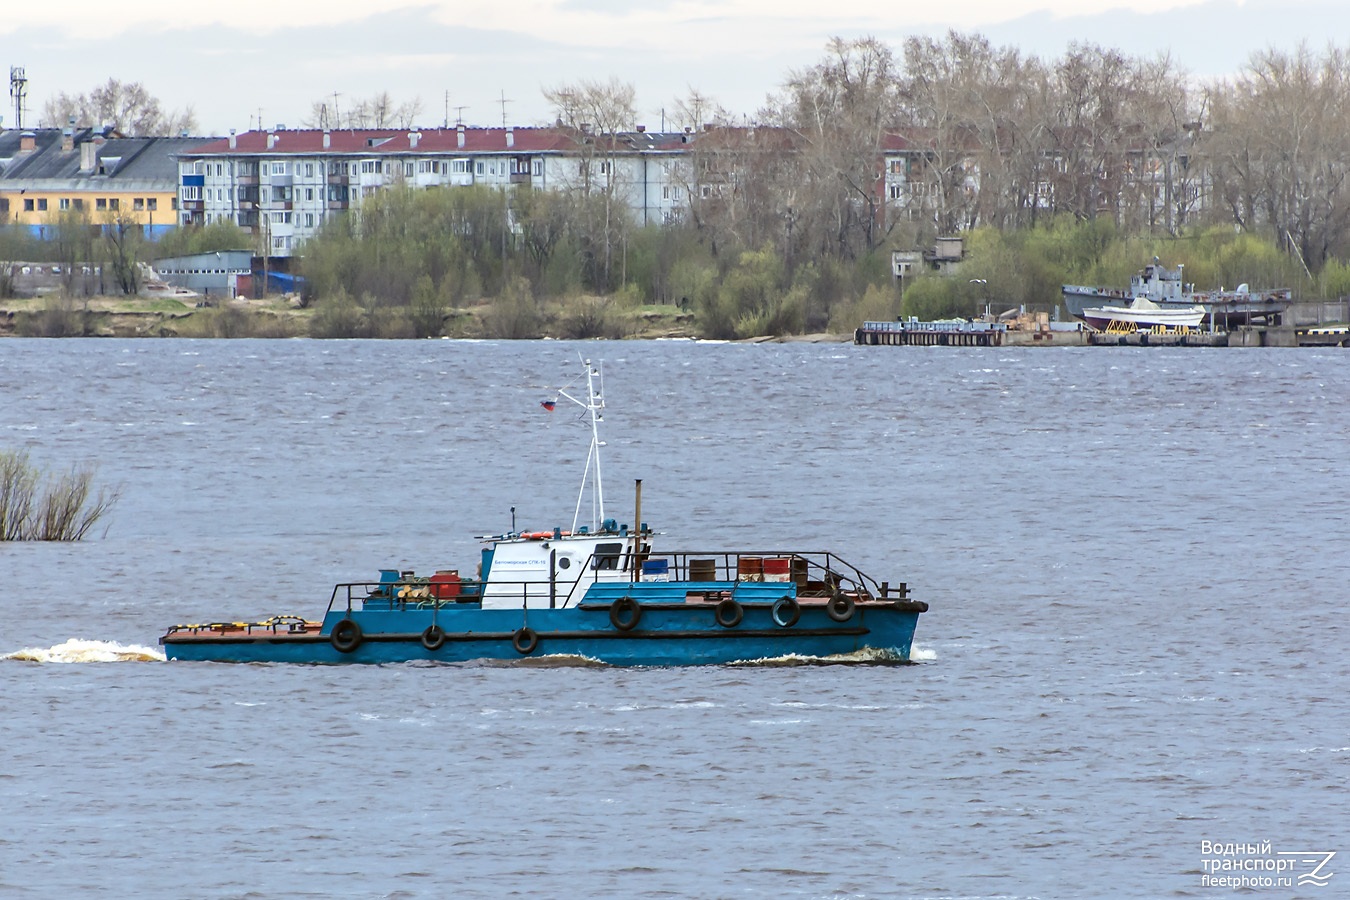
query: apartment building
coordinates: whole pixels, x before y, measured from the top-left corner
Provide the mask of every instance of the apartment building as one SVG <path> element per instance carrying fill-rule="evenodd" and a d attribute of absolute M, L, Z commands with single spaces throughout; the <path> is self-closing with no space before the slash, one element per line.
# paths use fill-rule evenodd
<path fill-rule="evenodd" d="M 563 128 L 473 128 L 326 130 L 278 128 L 247 132 L 192 147 L 178 154 L 178 223 L 183 225 L 230 221 L 255 232 L 271 257 L 290 257 L 331 218 L 355 209 L 376 192 L 398 185 L 426 189 L 471 186 L 605 192 L 629 208 L 639 223 L 668 221 L 680 200 L 674 165 L 688 141 L 688 135 L 653 135 L 643 131 L 607 137 Z"/>
<path fill-rule="evenodd" d="M 63 128 L 0 131 L 0 221 L 27 228 L 40 237 L 49 237 L 64 217 L 68 220 L 72 214 L 98 226 L 117 220 L 138 223 L 151 238 L 177 225 L 178 177 L 176 155 L 203 142 L 203 138 L 179 137 L 125 138 L 111 130 Z"/>

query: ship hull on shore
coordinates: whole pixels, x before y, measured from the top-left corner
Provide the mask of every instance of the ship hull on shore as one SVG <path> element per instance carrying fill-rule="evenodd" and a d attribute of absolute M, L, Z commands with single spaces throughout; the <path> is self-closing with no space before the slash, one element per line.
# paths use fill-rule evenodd
<path fill-rule="evenodd" d="M 1086 309 L 1127 306 L 1137 298 L 1144 297 L 1162 309 L 1186 309 L 1197 306 L 1204 309 L 1203 323 L 1222 329 L 1251 324 L 1279 325 L 1284 313 L 1292 303 L 1292 292 L 1287 289 L 1252 291 L 1242 284 L 1234 291 L 1195 291 L 1194 286 L 1183 283 L 1183 267 L 1168 269 L 1155 261 L 1133 276 L 1128 290 L 1068 284 L 1062 285 L 1062 300 L 1068 313 L 1083 319 Z"/>

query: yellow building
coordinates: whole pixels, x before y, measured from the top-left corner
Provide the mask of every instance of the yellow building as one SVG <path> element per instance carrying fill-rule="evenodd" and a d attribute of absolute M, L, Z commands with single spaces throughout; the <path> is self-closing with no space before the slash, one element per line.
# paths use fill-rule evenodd
<path fill-rule="evenodd" d="M 208 139 L 183 137 L 125 138 L 110 130 L 100 132 L 67 128 L 0 131 L 0 221 L 26 227 L 43 238 L 65 217 L 80 217 L 95 225 L 108 224 L 119 219 L 137 224 L 152 238 L 177 225 L 178 165 L 174 156 L 203 143 Z"/>

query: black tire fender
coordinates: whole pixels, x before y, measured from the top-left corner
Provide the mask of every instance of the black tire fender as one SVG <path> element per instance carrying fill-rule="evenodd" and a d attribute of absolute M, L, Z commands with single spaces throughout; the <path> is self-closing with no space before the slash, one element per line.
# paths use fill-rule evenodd
<path fill-rule="evenodd" d="M 609 610 L 609 616 L 611 623 L 616 630 L 627 632 L 635 628 L 641 619 L 643 610 L 641 604 L 630 596 L 626 595 L 619 598 L 612 603 Z"/>
<path fill-rule="evenodd" d="M 833 621 L 841 623 L 849 621 L 854 615 L 856 605 L 854 599 L 841 591 L 836 591 L 832 596 L 826 607 L 827 614 Z"/>
<path fill-rule="evenodd" d="M 446 643 L 446 633 L 438 624 L 432 624 L 427 627 L 421 635 L 420 640 L 425 649 L 431 652 L 439 650 Z"/>
<path fill-rule="evenodd" d="M 533 652 L 539 644 L 539 638 L 537 632 L 528 627 L 521 627 L 512 635 L 512 643 L 515 650 L 522 655 L 527 655 Z"/>
<path fill-rule="evenodd" d="M 780 627 L 789 628 L 794 626 L 799 620 L 801 613 L 800 605 L 795 598 L 785 595 L 775 602 L 772 609 L 772 616 L 775 623 Z"/>
<path fill-rule="evenodd" d="M 334 626 L 330 635 L 330 641 L 335 650 L 344 654 L 353 652 L 361 645 L 363 636 L 359 624 L 349 618 L 344 618 Z"/>
<path fill-rule="evenodd" d="M 715 608 L 715 617 L 718 624 L 725 628 L 733 628 L 740 624 L 743 618 L 744 612 L 742 605 L 730 596 L 721 600 Z"/>

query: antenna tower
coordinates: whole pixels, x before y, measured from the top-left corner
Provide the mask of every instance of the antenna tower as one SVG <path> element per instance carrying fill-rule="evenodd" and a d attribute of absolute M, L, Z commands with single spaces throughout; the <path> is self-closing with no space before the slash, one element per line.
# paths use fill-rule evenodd
<path fill-rule="evenodd" d="M 15 128 L 21 130 L 23 126 L 23 115 L 26 104 L 27 88 L 27 80 L 24 67 L 12 66 L 10 70 L 10 95 L 14 102 L 15 118 Z"/>

